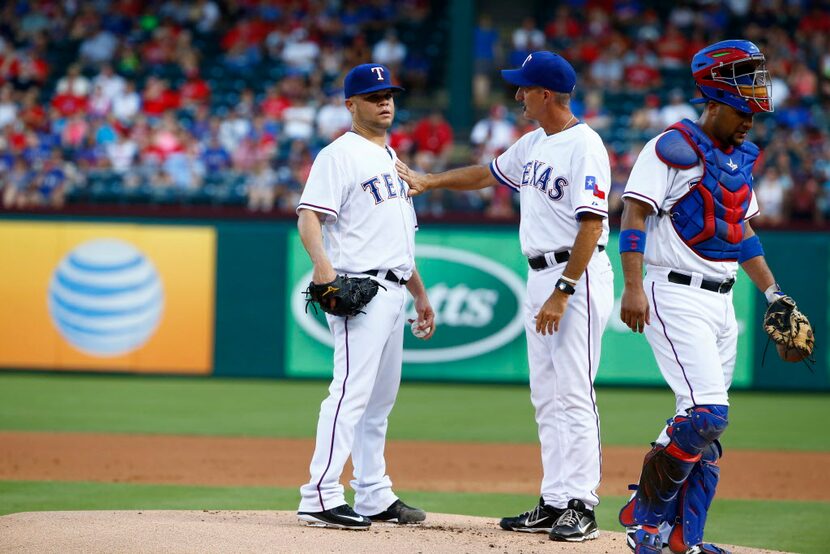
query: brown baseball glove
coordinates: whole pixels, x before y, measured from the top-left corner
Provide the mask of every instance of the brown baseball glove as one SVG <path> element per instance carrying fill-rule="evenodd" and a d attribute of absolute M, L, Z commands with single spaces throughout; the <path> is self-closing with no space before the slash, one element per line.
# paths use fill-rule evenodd
<path fill-rule="evenodd" d="M 772 341 L 776 343 L 779 356 L 786 361 L 795 362 L 807 359 L 811 360 L 815 344 L 814 333 L 807 317 L 799 311 L 794 300 L 788 296 L 782 296 L 768 306 L 764 317 L 763 328 Z"/>

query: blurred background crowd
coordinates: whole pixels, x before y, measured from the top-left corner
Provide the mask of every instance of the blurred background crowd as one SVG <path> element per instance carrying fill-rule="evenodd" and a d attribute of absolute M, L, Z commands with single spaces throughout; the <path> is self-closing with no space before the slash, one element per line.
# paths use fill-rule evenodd
<path fill-rule="evenodd" d="M 487 163 L 534 125 L 521 117 L 511 89 L 499 79 L 499 68 L 519 65 L 530 51 L 551 49 L 571 60 L 579 75 L 573 107 L 575 114 L 602 135 L 612 160 L 611 212 L 621 212 L 620 194 L 643 143 L 677 120 L 698 117 L 689 101 L 695 94 L 688 65 L 692 54 L 709 43 L 726 38 L 752 39 L 765 52 L 773 81 L 775 113 L 756 117 L 752 138 L 764 151 L 755 169 L 755 186 L 765 226 L 814 224 L 830 220 L 830 3 L 810 0 L 645 1 L 577 0 L 538 3 L 533 17 L 521 18 L 500 3 L 481 2 L 473 38 L 472 102 L 479 117 L 471 129 L 452 128 L 448 122 L 446 42 L 449 32 L 445 2 L 422 0 L 164 0 L 22 0 L 1 3 L 0 19 L 0 202 L 6 210 L 56 208 L 71 205 L 203 205 L 292 214 L 316 152 L 351 125 L 342 97 L 342 77 L 353 65 L 372 61 L 387 64 L 407 91 L 398 100 L 398 118 L 389 140 L 402 159 L 419 170 L 432 171 L 472 163 Z M 416 198 L 419 214 L 434 218 L 516 219 L 518 198 L 503 187 L 462 194 L 435 192 Z"/>

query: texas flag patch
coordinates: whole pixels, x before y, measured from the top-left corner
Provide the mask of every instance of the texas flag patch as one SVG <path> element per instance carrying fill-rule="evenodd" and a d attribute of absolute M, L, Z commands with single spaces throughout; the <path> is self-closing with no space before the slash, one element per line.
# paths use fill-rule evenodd
<path fill-rule="evenodd" d="M 604 200 L 606 197 L 605 193 L 601 190 L 600 190 L 598 185 L 594 176 L 586 176 L 585 181 L 585 190 L 591 190 L 594 196 L 600 198 L 598 199 Z"/>

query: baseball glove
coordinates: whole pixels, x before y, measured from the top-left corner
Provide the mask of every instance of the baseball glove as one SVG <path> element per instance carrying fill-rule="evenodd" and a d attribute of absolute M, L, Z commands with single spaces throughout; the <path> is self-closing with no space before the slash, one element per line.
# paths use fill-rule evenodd
<path fill-rule="evenodd" d="M 811 358 L 815 343 L 813 330 L 806 316 L 799 311 L 794 300 L 788 296 L 782 296 L 768 306 L 764 317 L 763 328 L 773 342 L 775 342 L 781 358 L 787 361 L 795 362 Z"/>
<path fill-rule="evenodd" d="M 338 275 L 332 282 L 317 284 L 311 282 L 304 292 L 306 296 L 306 312 L 310 303 L 316 311 L 318 305 L 325 312 L 335 316 L 346 317 L 355 316 L 362 313 L 362 308 L 373 299 L 381 285 L 369 277 L 361 278 Z"/>

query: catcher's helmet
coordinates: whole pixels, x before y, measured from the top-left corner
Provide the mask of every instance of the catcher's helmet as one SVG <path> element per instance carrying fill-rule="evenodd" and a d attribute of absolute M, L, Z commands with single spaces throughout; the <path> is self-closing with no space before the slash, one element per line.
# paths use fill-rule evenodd
<path fill-rule="evenodd" d="M 754 43 L 744 40 L 725 40 L 711 45 L 694 54 L 691 65 L 692 73 L 696 84 L 704 98 L 692 102 L 699 103 L 710 100 L 726 104 L 744 113 L 773 112 L 770 75 L 765 66 L 765 57 Z"/>

